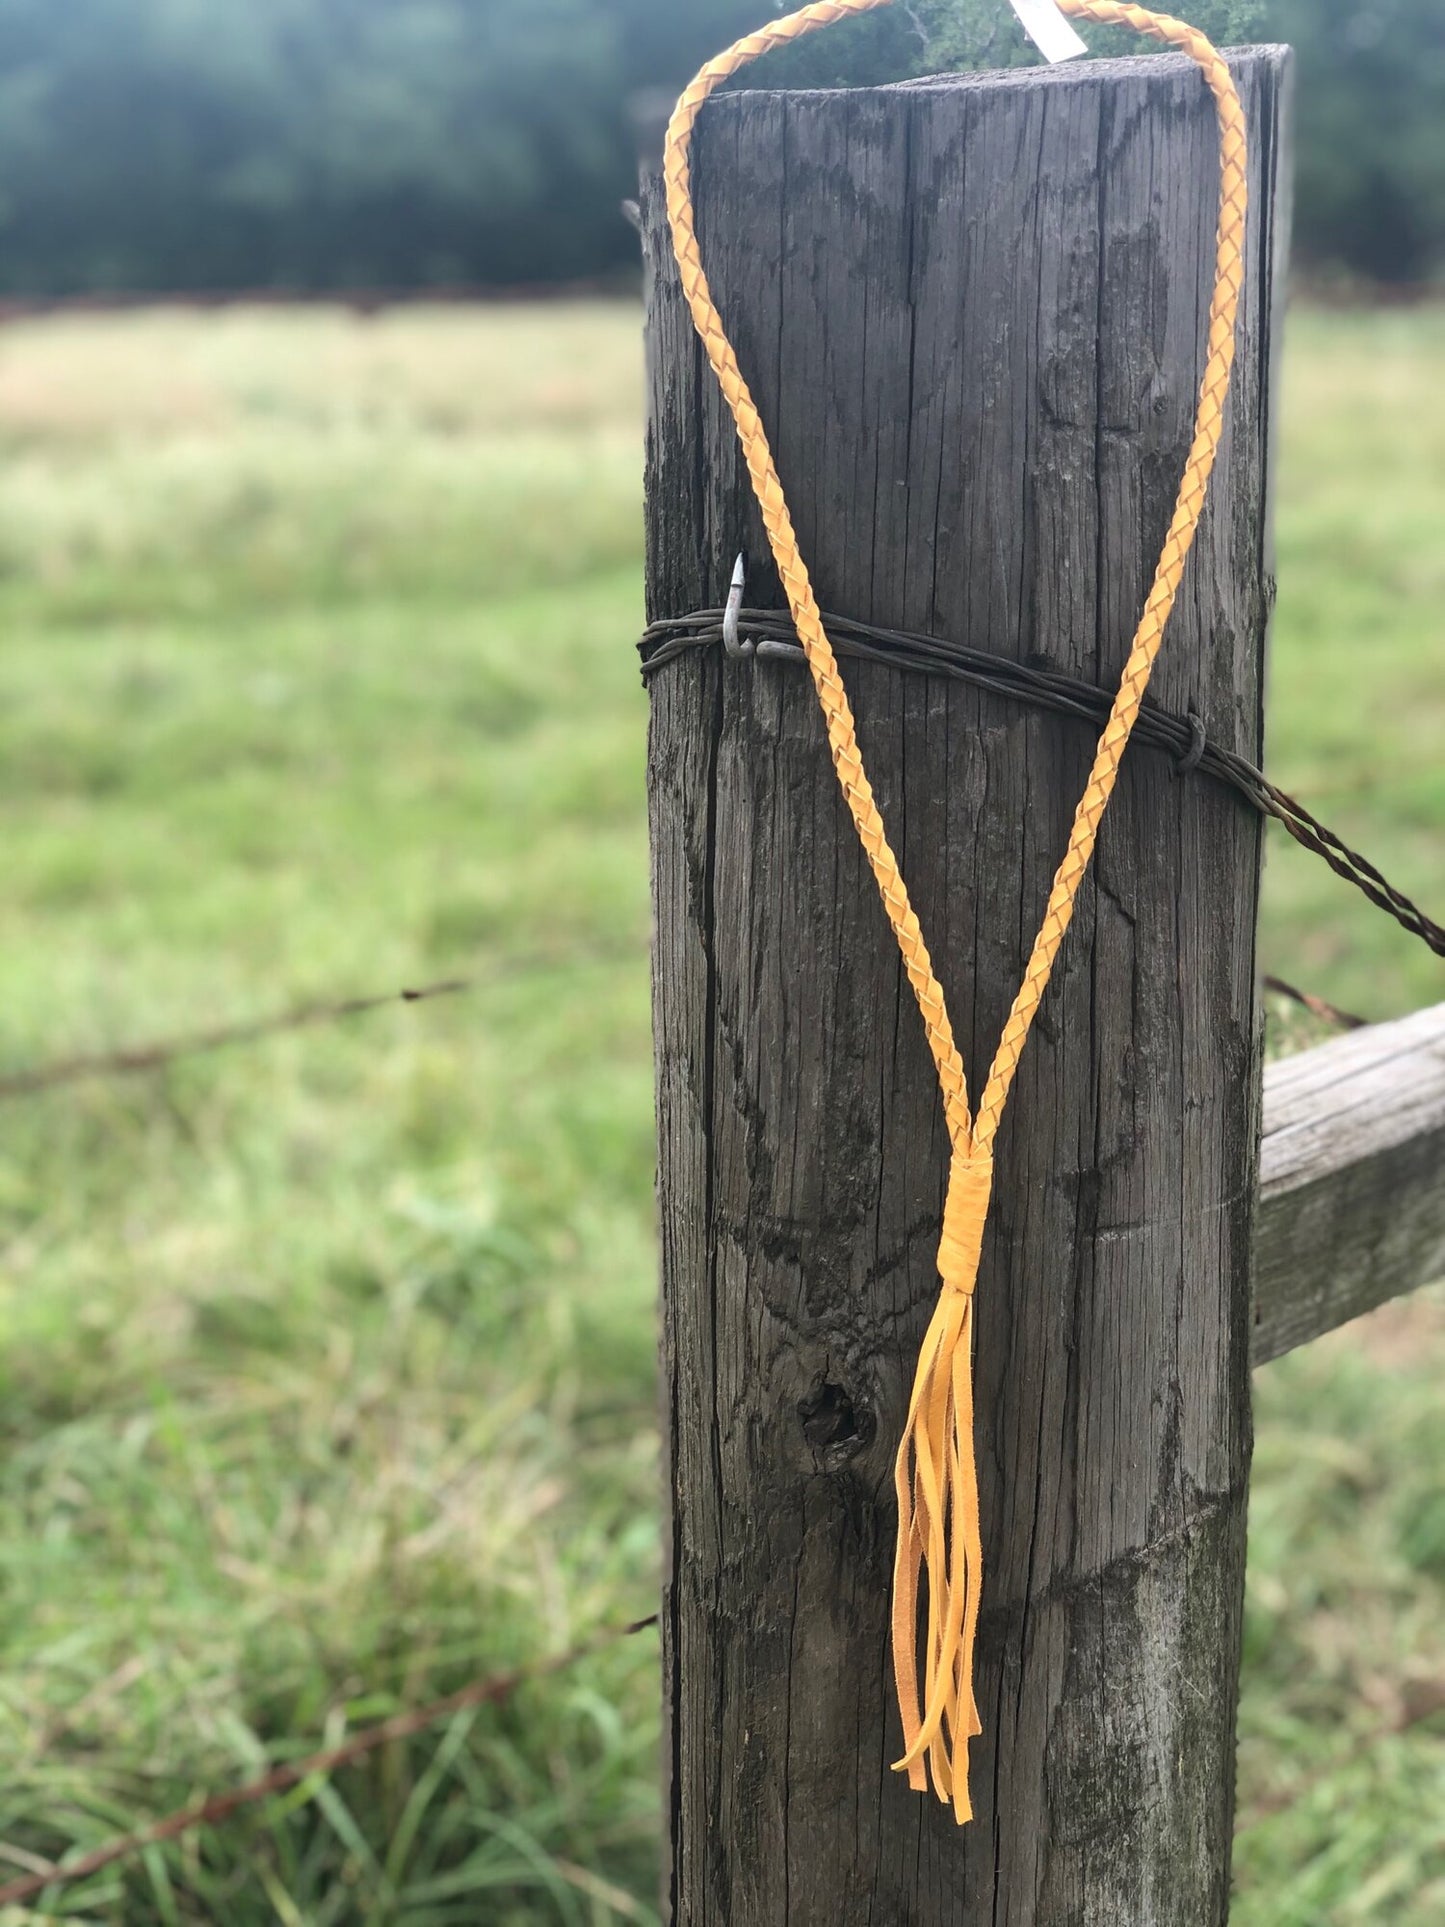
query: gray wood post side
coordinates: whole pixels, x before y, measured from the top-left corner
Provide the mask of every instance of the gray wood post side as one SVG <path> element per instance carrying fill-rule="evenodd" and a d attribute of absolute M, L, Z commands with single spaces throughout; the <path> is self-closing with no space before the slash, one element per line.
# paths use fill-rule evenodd
<path fill-rule="evenodd" d="M 900 1745 L 887 1656 L 895 1447 L 929 1305 L 947 1160 L 941 1109 L 918 1015 L 836 784 L 807 673 L 785 662 L 733 661 L 694 650 L 652 679 L 650 753 L 668 1552 L 663 1624 L 669 1918 L 681 1927 L 1215 1925 L 1227 1915 L 1249 1448 L 1249 1261 L 1260 1122 L 1255 929 L 1261 827 L 1232 796 L 1149 752 L 1131 753 L 1004 1123 L 978 1299 L 977 1428 L 986 1560 L 971 1828 L 889 1771 Z M 956 639 L 1111 684 L 1117 678 L 1168 520 L 1191 429 L 1211 280 L 1217 170 L 1213 108 L 1192 64 L 1160 56 L 848 93 L 734 93 L 704 110 L 694 154 L 703 254 L 743 368 L 760 402 L 824 609 Z M 846 664 L 865 757 L 952 1008 L 975 1094 L 1014 993 L 1093 750 L 1089 728 L 946 680 Z M 1262 48 L 1233 59 L 1252 128 L 1252 214 L 1236 383 L 1214 488 L 1153 690 L 1233 750 L 1258 758 L 1270 572 L 1266 510 L 1287 53 Z M 782 605 L 732 429 L 684 313 L 655 180 L 649 186 L 648 606 L 654 619 L 721 605 L 736 551 L 751 552 L 750 604 Z"/>

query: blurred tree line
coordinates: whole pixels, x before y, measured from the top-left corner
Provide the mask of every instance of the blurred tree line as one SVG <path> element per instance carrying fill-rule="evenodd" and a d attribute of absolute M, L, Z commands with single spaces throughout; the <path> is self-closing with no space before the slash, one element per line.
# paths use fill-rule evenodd
<path fill-rule="evenodd" d="M 258 288 L 311 290 L 567 280 L 627 271 L 636 250 L 616 211 L 635 174 L 634 104 L 672 91 L 708 53 L 767 17 L 773 0 L 245 0 L 0 0 L 0 290 L 21 294 Z M 1417 283 L 1445 273 L 1445 0 L 1198 0 L 1183 10 L 1218 39 L 1285 38 L 1300 49 L 1298 242 L 1306 261 L 1387 282 Z M 881 80 L 948 66 L 1015 63 L 1031 56 L 1005 0 L 913 0 L 820 36 L 772 63 L 776 81 Z M 1139 50 L 1133 35 L 1090 35 L 1100 48 Z"/>

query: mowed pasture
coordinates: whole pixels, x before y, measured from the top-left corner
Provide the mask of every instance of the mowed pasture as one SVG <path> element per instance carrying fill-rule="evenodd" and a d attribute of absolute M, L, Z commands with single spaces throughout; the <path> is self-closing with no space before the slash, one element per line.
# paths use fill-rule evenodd
<path fill-rule="evenodd" d="M 302 1002 L 467 976 L 468 993 L 0 1105 L 0 1882 L 387 1715 L 651 1609 L 659 1583 L 644 699 L 632 646 L 641 621 L 640 316 L 623 302 L 541 308 L 157 312 L 35 320 L 0 330 L 0 797 L 0 1071 L 262 1015 Z M 1430 1292 L 1258 1373 L 1235 1921 L 1242 1927 L 1426 1926 L 1445 1917 L 1445 1405 L 1445 1302 Z M 1 1919 L 253 1923 L 607 1923 L 657 1918 L 656 1645 L 648 1633 L 478 1712 Z M 1342 314 L 1295 313 L 1285 359 L 1269 771 L 1439 914 L 1445 893 L 1445 311 Z M 1316 861 L 1270 838 L 1261 965 L 1370 1018 L 1445 998 L 1445 969 Z M 1322 1034 L 1278 1005 L 1274 1048 Z"/>

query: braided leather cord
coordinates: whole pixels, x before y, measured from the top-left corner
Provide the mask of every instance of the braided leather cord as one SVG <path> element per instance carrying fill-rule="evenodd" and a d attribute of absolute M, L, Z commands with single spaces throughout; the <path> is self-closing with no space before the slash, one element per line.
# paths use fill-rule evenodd
<path fill-rule="evenodd" d="M 822 27 L 891 4 L 891 0 L 817 0 L 745 37 L 704 65 L 676 103 L 663 154 L 667 209 L 683 292 L 736 427 L 771 548 L 822 710 L 835 771 L 899 946 L 938 1075 L 953 1155 L 938 1258 L 942 1289 L 921 1348 L 894 1476 L 899 1508 L 892 1617 L 893 1661 L 906 1750 L 897 1764 L 917 1791 L 933 1786 L 961 1823 L 972 1817 L 967 1766 L 969 1739 L 981 1731 L 972 1678 L 982 1571 L 972 1392 L 973 1295 L 992 1183 L 992 1145 L 1023 1048 L 1059 952 L 1179 586 L 1218 449 L 1233 360 L 1247 204 L 1245 119 L 1228 68 L 1208 39 L 1184 22 L 1115 0 L 1056 0 L 1063 12 L 1095 22 L 1122 25 L 1179 47 L 1197 62 L 1215 99 L 1220 131 L 1221 182 L 1215 282 L 1195 430 L 1169 531 L 1023 978 L 974 1115 L 945 1000 L 862 762 L 852 711 L 801 552 L 765 428 L 717 309 L 700 256 L 691 193 L 690 144 L 698 112 L 719 85 L 762 54 Z M 928 1577 L 921 1683 L 918 1608 L 922 1573 Z"/>
<path fill-rule="evenodd" d="M 893 0 L 819 0 L 747 36 L 705 65 L 679 99 L 668 128 L 664 159 L 667 208 L 683 289 L 710 362 L 733 415 L 770 544 L 823 711 L 835 770 L 896 935 L 942 1086 L 951 1143 L 966 1143 L 970 1124 L 964 1073 L 941 989 L 861 760 L 852 712 L 821 617 L 762 421 L 718 312 L 701 261 L 691 200 L 689 151 L 693 125 L 704 102 L 732 74 L 770 50 L 837 21 L 890 4 Z"/>

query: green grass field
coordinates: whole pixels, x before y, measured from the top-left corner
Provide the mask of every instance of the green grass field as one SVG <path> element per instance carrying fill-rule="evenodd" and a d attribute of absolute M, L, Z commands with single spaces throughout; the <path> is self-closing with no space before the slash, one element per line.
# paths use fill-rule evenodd
<path fill-rule="evenodd" d="M 0 901 L 0 1069 L 457 972 L 480 977 L 474 993 L 5 1105 L 0 1143 L 0 1882 L 381 1717 L 650 1609 L 657 1589 L 652 1162 L 642 695 L 631 648 L 641 619 L 638 317 L 622 305 L 466 312 L 149 314 L 36 322 L 0 332 L 0 778 L 6 862 Z M 1444 1306 L 1428 1294 L 1260 1373 L 1237 1861 L 1239 1927 L 1426 1926 L 1445 1918 Z M 647 1633 L 519 1695 L 100 1876 L 8 1921 L 595 1924 L 656 1919 L 655 1644 Z M 1287 367 L 1270 769 L 1439 913 L 1445 888 L 1445 407 L 1438 395 L 1445 313 L 1294 317 Z M 1263 966 L 1373 1017 L 1445 998 L 1445 971 L 1314 860 L 1271 846 Z"/>

